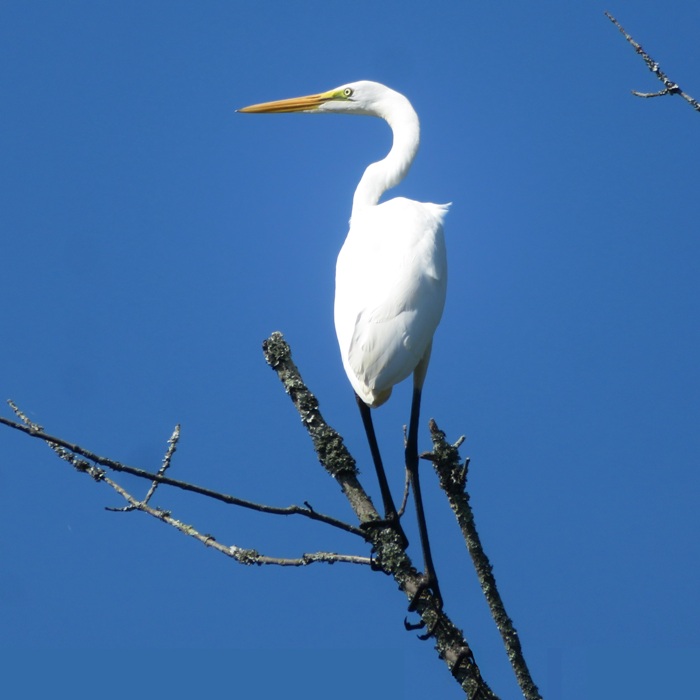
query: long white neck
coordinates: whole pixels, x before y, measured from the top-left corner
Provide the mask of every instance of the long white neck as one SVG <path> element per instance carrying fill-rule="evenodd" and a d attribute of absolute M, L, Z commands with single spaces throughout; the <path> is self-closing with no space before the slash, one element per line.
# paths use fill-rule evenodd
<path fill-rule="evenodd" d="M 405 97 L 392 91 L 392 99 L 374 115 L 384 118 L 392 129 L 393 135 L 393 145 L 388 155 L 380 161 L 370 164 L 366 169 L 356 189 L 353 200 L 353 213 L 364 207 L 376 205 L 384 192 L 398 184 L 406 175 L 416 155 L 420 139 L 420 127 L 418 117 L 410 103 Z"/>

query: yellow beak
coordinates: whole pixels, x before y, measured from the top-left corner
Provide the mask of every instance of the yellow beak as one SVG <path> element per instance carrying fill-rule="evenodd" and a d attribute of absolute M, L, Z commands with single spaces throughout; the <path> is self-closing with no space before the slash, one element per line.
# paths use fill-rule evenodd
<path fill-rule="evenodd" d="M 256 104 L 235 110 L 242 113 L 283 113 L 313 111 L 325 102 L 332 98 L 333 92 L 329 92 L 275 101 Z"/>

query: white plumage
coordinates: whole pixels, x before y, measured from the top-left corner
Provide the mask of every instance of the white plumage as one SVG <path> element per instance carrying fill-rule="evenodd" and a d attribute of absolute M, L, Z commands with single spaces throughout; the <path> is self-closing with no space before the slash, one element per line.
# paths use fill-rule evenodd
<path fill-rule="evenodd" d="M 429 359 L 433 335 L 441 318 L 445 300 L 447 269 L 442 223 L 447 206 L 417 202 L 401 197 L 353 211 L 349 233 L 339 255 L 336 268 L 335 325 L 344 368 L 355 391 L 366 404 L 378 407 L 388 399 L 394 386 L 411 375 L 423 359 Z"/>

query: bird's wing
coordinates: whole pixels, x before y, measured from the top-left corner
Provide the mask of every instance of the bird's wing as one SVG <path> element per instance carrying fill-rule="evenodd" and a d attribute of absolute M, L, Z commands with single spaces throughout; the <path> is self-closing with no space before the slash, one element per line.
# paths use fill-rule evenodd
<path fill-rule="evenodd" d="M 396 198 L 353 217 L 351 229 L 338 261 L 336 276 L 336 327 L 346 372 L 357 393 L 370 405 L 378 405 L 387 399 L 393 386 L 409 376 L 423 357 L 430 344 L 444 307 L 446 284 L 446 262 L 442 223 L 445 208 Z"/>

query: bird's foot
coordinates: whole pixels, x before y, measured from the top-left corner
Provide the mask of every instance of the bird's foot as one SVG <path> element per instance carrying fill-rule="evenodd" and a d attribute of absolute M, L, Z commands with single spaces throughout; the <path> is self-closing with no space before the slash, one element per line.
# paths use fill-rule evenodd
<path fill-rule="evenodd" d="M 437 579 L 434 575 L 427 574 L 423 573 L 420 578 L 420 581 L 415 592 L 410 599 L 408 611 L 413 613 L 416 609 L 418 600 L 423 592 L 428 591 L 431 593 L 438 609 L 442 610 L 443 606 L 443 602 Z"/>
<path fill-rule="evenodd" d="M 404 626 L 407 631 L 413 631 L 421 629 L 426 629 L 425 633 L 417 635 L 419 640 L 426 641 L 434 635 L 438 620 L 437 619 L 430 625 L 426 625 L 425 621 L 421 620 L 415 624 L 408 621 L 408 618 L 404 618 Z"/>
<path fill-rule="evenodd" d="M 437 579 L 426 574 L 423 574 L 416 590 L 410 598 L 408 612 L 415 612 L 419 598 L 424 592 L 428 591 L 432 594 L 432 598 L 438 610 L 441 611 L 443 607 L 443 603 L 439 588 L 437 583 Z M 434 636 L 435 628 L 439 619 L 437 618 L 429 625 L 422 619 L 415 623 L 410 623 L 406 617 L 404 621 L 404 626 L 407 631 L 414 631 L 420 629 L 426 629 L 426 633 L 418 635 L 418 639 L 426 640 Z"/>
<path fill-rule="evenodd" d="M 469 647 L 466 646 L 461 648 L 455 660 L 450 667 L 451 674 L 456 677 L 460 666 L 464 663 L 466 663 L 467 667 L 473 667 L 476 663 L 473 653 Z"/>

